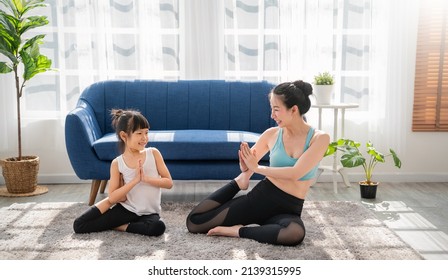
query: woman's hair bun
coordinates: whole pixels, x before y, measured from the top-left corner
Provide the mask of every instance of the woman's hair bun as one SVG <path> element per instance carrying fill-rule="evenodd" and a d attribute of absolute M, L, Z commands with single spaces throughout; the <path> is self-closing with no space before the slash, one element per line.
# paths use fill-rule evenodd
<path fill-rule="evenodd" d="M 295 86 L 299 88 L 301 88 L 303 86 L 304 82 L 301 80 L 297 80 L 293 82 L 294 86 Z"/>
<path fill-rule="evenodd" d="M 310 83 L 305 82 L 302 80 L 297 80 L 293 82 L 294 86 L 295 86 L 301 90 L 305 96 L 308 96 L 312 94 L 312 87 Z"/>

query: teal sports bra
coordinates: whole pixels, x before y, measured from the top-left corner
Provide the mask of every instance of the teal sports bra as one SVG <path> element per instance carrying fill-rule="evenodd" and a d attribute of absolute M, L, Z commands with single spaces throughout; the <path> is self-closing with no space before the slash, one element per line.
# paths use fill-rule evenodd
<path fill-rule="evenodd" d="M 294 166 L 298 159 L 289 156 L 286 152 L 284 148 L 282 135 L 283 133 L 283 129 L 279 127 L 278 137 L 274 146 L 270 152 L 270 167 L 279 167 Z M 318 168 L 318 164 L 316 166 L 301 178 L 297 179 L 300 181 L 303 181 L 311 179 L 315 177 Z M 308 149 L 311 139 L 314 133 L 314 128 L 311 127 L 308 132 L 304 148 L 304 153 Z"/>

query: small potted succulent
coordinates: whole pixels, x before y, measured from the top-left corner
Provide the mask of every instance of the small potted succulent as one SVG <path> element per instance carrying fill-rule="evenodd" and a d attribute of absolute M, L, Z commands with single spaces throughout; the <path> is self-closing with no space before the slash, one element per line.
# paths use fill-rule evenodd
<path fill-rule="evenodd" d="M 314 76 L 313 88 L 315 97 L 316 99 L 316 103 L 319 105 L 327 105 L 331 104 L 332 96 L 333 96 L 334 80 L 334 76 L 327 71 L 326 72 L 318 73 L 318 74 Z"/>
<path fill-rule="evenodd" d="M 365 177 L 364 181 L 359 182 L 361 194 L 361 198 L 375 198 L 379 182 L 372 181 L 374 169 L 378 163 L 386 163 L 386 157 L 392 157 L 394 164 L 397 168 L 401 168 L 401 161 L 394 150 L 389 148 L 389 154 L 384 154 L 376 150 L 370 140 L 366 144 L 366 156 L 363 155 L 359 149 L 361 144 L 350 139 L 340 139 L 330 143 L 326 152 L 325 156 L 331 155 L 338 151 L 342 152 L 340 161 L 343 167 L 350 168 L 362 166 L 364 170 Z"/>

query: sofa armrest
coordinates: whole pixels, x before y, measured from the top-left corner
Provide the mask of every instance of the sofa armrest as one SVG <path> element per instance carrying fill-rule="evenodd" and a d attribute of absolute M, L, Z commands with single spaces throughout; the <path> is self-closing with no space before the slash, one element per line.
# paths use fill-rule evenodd
<path fill-rule="evenodd" d="M 97 156 L 93 148 L 93 142 L 102 136 L 102 132 L 96 119 L 92 108 L 87 104 L 81 101 L 80 102 L 77 107 L 68 114 L 65 121 L 65 139 L 67 152 L 72 166 L 77 176 L 81 179 L 96 179 L 103 180 L 109 178 L 97 178 L 100 177 L 104 177 L 104 175 L 100 176 L 100 174 L 109 173 L 108 167 L 110 163 L 101 162 Z"/>

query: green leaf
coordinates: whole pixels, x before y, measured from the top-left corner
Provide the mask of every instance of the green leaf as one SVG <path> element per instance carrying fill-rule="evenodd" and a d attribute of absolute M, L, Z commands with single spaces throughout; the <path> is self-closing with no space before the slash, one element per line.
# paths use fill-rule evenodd
<path fill-rule="evenodd" d="M 24 81 L 28 81 L 29 80 L 37 74 L 50 70 L 51 64 L 51 60 L 46 57 L 38 52 L 34 51 L 31 51 L 31 53 L 24 51 L 25 52 L 21 52 L 22 61 L 24 65 L 24 70 L 23 77 Z"/>
<path fill-rule="evenodd" d="M 1 11 L 0 14 L 0 28 L 0 37 L 1 37 L 5 40 L 10 42 L 19 41 L 20 43 L 20 39 L 16 29 L 20 23 L 19 24 L 19 20 Z"/>
<path fill-rule="evenodd" d="M 28 1 L 28 2 L 24 8 L 22 12 L 24 14 L 28 12 L 29 10 L 40 7 L 44 7 L 48 6 L 47 4 L 43 3 L 45 0 L 30 0 L 32 1 Z"/>
<path fill-rule="evenodd" d="M 392 154 L 395 166 L 399 168 L 401 168 L 401 161 L 398 157 L 395 151 L 391 149 L 390 148 L 390 153 Z"/>
<path fill-rule="evenodd" d="M 43 38 L 46 36 L 44 35 L 37 35 L 28 40 L 27 39 L 25 43 L 22 47 L 22 50 L 26 50 L 30 48 L 37 48 L 37 51 L 39 51 L 38 46 L 39 45 L 43 43 Z"/>
<path fill-rule="evenodd" d="M 331 142 L 327 148 L 326 153 L 325 151 L 324 157 L 327 156 L 334 154 L 337 150 L 337 142 Z"/>
<path fill-rule="evenodd" d="M 0 62 L 0 73 L 5 74 L 13 71 L 14 70 L 10 67 L 4 62 Z"/>
<path fill-rule="evenodd" d="M 317 85 L 333 85 L 334 81 L 334 77 L 328 72 L 325 72 L 321 73 L 317 74 L 319 75 L 314 76 L 314 84 Z"/>
<path fill-rule="evenodd" d="M 337 143 L 338 146 L 341 146 L 346 145 L 346 139 L 338 139 L 336 143 Z"/>
<path fill-rule="evenodd" d="M 385 158 L 383 154 L 377 151 L 376 150 L 373 146 L 368 146 L 367 153 L 373 157 L 375 161 L 381 162 L 383 163 L 385 162 Z"/>
<path fill-rule="evenodd" d="M 12 13 L 17 17 L 18 17 L 18 13 L 16 7 L 12 1 L 8 0 L 0 0 L 0 4 L 1 3 Z"/>
<path fill-rule="evenodd" d="M 350 168 L 359 166 L 364 164 L 365 160 L 365 159 L 362 155 L 358 154 L 343 154 L 341 158 L 341 163 L 343 167 L 347 167 Z"/>
<path fill-rule="evenodd" d="M 25 33 L 27 31 L 31 29 L 43 26 L 48 24 L 49 22 L 46 16 L 31 16 L 25 19 L 21 24 L 19 30 L 19 34 L 21 35 Z"/>
<path fill-rule="evenodd" d="M 0 37 L 0 53 L 4 55 L 14 64 L 18 64 L 19 61 L 17 59 L 14 55 L 10 50 L 8 45 L 3 42 L 2 41 Z"/>
<path fill-rule="evenodd" d="M 9 1 L 13 2 L 15 9 L 14 7 L 15 14 L 16 12 L 18 16 L 19 14 L 19 16 L 23 14 L 23 10 L 24 6 L 23 4 L 27 5 L 26 4 L 25 0 L 11 0 Z"/>

